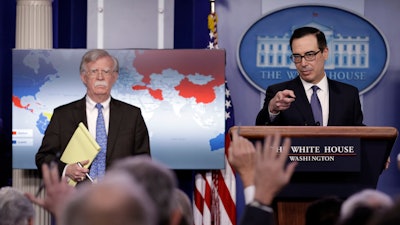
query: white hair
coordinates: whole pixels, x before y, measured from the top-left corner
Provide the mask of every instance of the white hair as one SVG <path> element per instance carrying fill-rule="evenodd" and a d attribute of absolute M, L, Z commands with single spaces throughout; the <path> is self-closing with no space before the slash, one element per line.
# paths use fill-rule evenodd
<path fill-rule="evenodd" d="M 361 207 L 369 207 L 372 209 L 379 209 L 392 207 L 394 203 L 393 202 L 392 198 L 388 195 L 380 191 L 372 189 L 365 189 L 350 196 L 348 199 L 344 201 L 341 207 L 340 220 L 344 220 L 348 218 L 352 215 L 356 208 Z"/>
<path fill-rule="evenodd" d="M 14 188 L 10 187 L 4 187 L 0 189 L 0 225 L 27 225 L 29 220 L 34 218 L 34 214 L 35 214 L 34 210 L 33 205 L 28 198 L 24 196 L 22 192 Z"/>

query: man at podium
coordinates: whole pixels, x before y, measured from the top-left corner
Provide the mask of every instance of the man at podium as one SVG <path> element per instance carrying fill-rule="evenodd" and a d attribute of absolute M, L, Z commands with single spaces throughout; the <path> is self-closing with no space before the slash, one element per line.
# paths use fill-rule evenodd
<path fill-rule="evenodd" d="M 316 28 L 310 27 L 302 27 L 295 30 L 290 40 L 290 45 L 292 52 L 291 58 L 295 65 L 298 73 L 298 76 L 292 80 L 269 86 L 266 91 L 266 95 L 263 107 L 256 117 L 256 125 L 279 125 L 283 126 L 287 125 L 298 126 L 359 126 L 363 125 L 363 115 L 359 98 L 359 93 L 357 88 L 351 85 L 329 79 L 326 75 L 324 67 L 325 62 L 328 58 L 329 51 L 324 33 Z"/>

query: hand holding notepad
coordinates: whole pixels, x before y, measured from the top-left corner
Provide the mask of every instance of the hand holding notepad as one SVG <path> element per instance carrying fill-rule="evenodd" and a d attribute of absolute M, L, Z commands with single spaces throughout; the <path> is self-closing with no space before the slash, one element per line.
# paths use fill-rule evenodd
<path fill-rule="evenodd" d="M 70 140 L 66 148 L 61 157 L 61 161 L 67 164 L 71 164 L 79 162 L 86 160 L 90 160 L 88 164 L 84 165 L 85 169 L 89 167 L 100 150 L 100 147 L 92 136 L 87 129 L 85 125 L 81 122 L 78 126 Z M 71 179 L 69 182 L 70 185 L 75 186 L 76 182 Z"/>

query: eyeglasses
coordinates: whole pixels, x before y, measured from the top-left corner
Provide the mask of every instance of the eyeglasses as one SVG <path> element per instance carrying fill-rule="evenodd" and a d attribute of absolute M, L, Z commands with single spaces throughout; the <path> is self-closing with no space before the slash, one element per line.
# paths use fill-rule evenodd
<path fill-rule="evenodd" d="M 292 53 L 291 58 L 294 63 L 300 63 L 300 61 L 301 63 L 303 56 L 306 61 L 311 61 L 315 60 L 316 56 L 320 51 L 321 53 L 321 50 L 317 50 L 319 51 L 314 52 L 316 51 L 311 51 L 307 52 L 303 55 L 297 54 L 293 54 Z"/>
<path fill-rule="evenodd" d="M 86 72 L 87 75 L 92 77 L 96 77 L 100 74 L 104 75 L 106 77 L 111 75 L 116 71 L 109 70 L 105 70 L 93 69 Z"/>

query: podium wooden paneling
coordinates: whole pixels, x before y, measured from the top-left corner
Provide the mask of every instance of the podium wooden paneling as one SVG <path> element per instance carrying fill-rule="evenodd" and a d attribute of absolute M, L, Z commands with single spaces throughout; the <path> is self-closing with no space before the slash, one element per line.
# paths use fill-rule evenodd
<path fill-rule="evenodd" d="M 242 136 L 254 141 L 263 140 L 265 135 L 279 133 L 284 137 L 307 139 L 308 138 L 354 138 L 360 141 L 360 172 L 322 172 L 318 171 L 308 172 L 295 172 L 289 184 L 281 191 L 276 198 L 275 210 L 277 215 L 278 225 L 304 225 L 304 220 L 305 210 L 312 201 L 321 197 L 334 195 L 343 198 L 345 198 L 356 192 L 366 188 L 376 188 L 379 177 L 384 168 L 398 134 L 397 129 L 393 127 L 345 126 L 331 126 L 327 127 L 317 126 L 235 126 L 230 129 L 231 133 L 235 132 Z"/>

